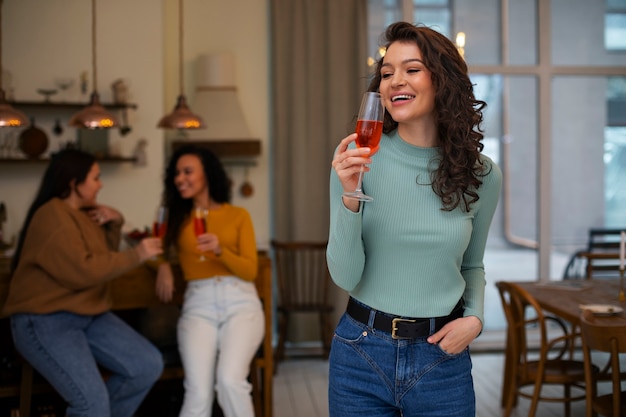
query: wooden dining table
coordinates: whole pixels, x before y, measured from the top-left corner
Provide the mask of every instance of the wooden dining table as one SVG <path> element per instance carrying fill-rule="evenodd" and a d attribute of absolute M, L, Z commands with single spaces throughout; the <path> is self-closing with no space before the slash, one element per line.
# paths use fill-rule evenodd
<path fill-rule="evenodd" d="M 568 322 L 574 327 L 579 327 L 582 310 L 581 305 L 608 305 L 617 307 L 614 314 L 596 317 L 597 322 L 614 326 L 626 326 L 626 301 L 619 301 L 620 279 L 583 279 L 581 280 L 544 281 L 513 281 L 532 295 L 544 310 Z M 505 360 L 504 377 L 502 391 L 502 405 L 504 406 L 505 396 L 512 378 L 512 363 L 514 359 L 509 357 L 509 349 L 507 348 L 505 354 Z"/>
<path fill-rule="evenodd" d="M 599 320 L 606 321 L 616 324 L 626 324 L 626 301 L 619 301 L 619 279 L 585 279 L 581 280 L 546 281 L 536 282 L 515 282 L 532 295 L 543 309 L 565 320 L 574 325 L 580 325 L 581 305 L 592 304 L 613 305 L 625 310 L 619 313 L 608 316 L 598 317 Z"/>

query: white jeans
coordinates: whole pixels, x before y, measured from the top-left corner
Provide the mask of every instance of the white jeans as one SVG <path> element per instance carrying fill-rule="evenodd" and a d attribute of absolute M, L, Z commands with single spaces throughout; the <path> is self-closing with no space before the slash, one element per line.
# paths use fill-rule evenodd
<path fill-rule="evenodd" d="M 259 347 L 264 335 L 264 317 L 260 301 L 254 283 L 245 281 L 233 276 L 225 276 L 189 281 L 187 288 L 181 316 L 178 323 L 178 343 L 185 374 L 184 384 L 185 392 L 180 417 L 207 417 L 211 415 L 214 394 L 216 390 L 218 401 L 226 417 L 254 417 L 254 412 L 251 394 L 251 385 L 247 380 L 250 364 Z"/>

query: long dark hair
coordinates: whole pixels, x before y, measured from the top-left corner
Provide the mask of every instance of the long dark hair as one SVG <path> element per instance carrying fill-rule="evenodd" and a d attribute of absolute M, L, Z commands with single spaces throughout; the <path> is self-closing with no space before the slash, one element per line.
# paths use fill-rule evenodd
<path fill-rule="evenodd" d="M 461 204 L 464 210 L 469 211 L 471 205 L 479 199 L 477 188 L 483 183 L 480 179 L 488 169 L 479 158 L 484 146 L 481 142 L 484 136 L 481 127 L 483 119 L 482 111 L 487 104 L 483 101 L 475 98 L 471 81 L 468 75 L 468 67 L 454 44 L 442 34 L 425 26 L 418 26 L 405 22 L 398 22 L 389 26 L 383 35 L 382 42 L 387 49 L 393 42 L 406 42 L 415 43 L 420 50 L 425 65 L 431 73 L 432 81 L 435 91 L 435 109 L 441 160 L 431 177 L 433 190 L 442 200 L 443 210 L 452 211 Z M 381 68 L 384 61 L 384 57 L 379 60 L 367 91 L 378 91 L 381 80 Z M 383 130 L 386 134 L 397 128 L 398 124 L 386 111 Z"/>
<path fill-rule="evenodd" d="M 54 198 L 64 199 L 70 195 L 73 188 L 84 182 L 93 165 L 96 161 L 94 156 L 86 152 L 75 149 L 64 149 L 51 156 L 51 160 L 44 174 L 36 196 L 28 211 L 23 225 L 19 234 L 18 243 L 12 261 L 11 269 L 14 271 L 18 264 L 26 234 L 31 221 L 36 211 L 43 205 Z"/>
<path fill-rule="evenodd" d="M 219 158 L 212 152 L 208 149 L 194 145 L 186 145 L 176 150 L 171 157 L 165 172 L 164 183 L 163 202 L 168 208 L 167 230 L 164 239 L 164 248 L 168 249 L 175 244 L 183 223 L 191 211 L 193 206 L 193 200 L 182 198 L 174 183 L 177 172 L 176 167 L 179 159 L 185 155 L 196 155 L 200 160 L 208 187 L 210 199 L 218 203 L 227 203 L 231 201 L 231 185 L 225 170 Z"/>

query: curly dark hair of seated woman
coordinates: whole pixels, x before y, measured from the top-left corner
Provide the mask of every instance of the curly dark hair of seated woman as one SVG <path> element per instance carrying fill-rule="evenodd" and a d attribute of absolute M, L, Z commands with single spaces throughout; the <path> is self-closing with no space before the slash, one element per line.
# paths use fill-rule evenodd
<path fill-rule="evenodd" d="M 168 254 L 168 249 L 175 243 L 183 223 L 193 208 L 193 200 L 182 198 L 174 182 L 177 172 L 177 162 L 183 155 L 194 155 L 198 157 L 201 163 L 208 186 L 210 199 L 218 203 L 227 203 L 231 201 L 231 184 L 226 172 L 219 158 L 211 150 L 196 145 L 190 144 L 181 147 L 174 152 L 170 159 L 165 171 L 164 182 L 163 202 L 168 208 L 168 216 L 166 233 L 164 239 L 164 249 Z"/>
<path fill-rule="evenodd" d="M 461 204 L 464 211 L 469 211 L 471 205 L 480 198 L 476 191 L 482 183 L 480 177 L 484 176 L 489 168 L 483 165 L 479 155 L 484 146 L 481 142 L 484 136 L 480 126 L 483 120 L 482 111 L 487 104 L 483 101 L 475 98 L 466 63 L 454 44 L 442 34 L 425 26 L 418 26 L 405 22 L 398 22 L 389 26 L 382 36 L 381 44 L 386 47 L 395 42 L 415 43 L 421 52 L 425 66 L 430 70 L 436 93 L 435 104 L 440 152 L 440 160 L 438 166 L 433 172 L 431 181 L 433 190 L 442 200 L 442 210 L 451 211 Z M 368 91 L 378 91 L 381 80 L 381 69 L 384 57 L 378 61 L 375 72 L 369 86 Z M 396 129 L 398 125 L 386 112 L 383 130 L 387 134 Z"/>

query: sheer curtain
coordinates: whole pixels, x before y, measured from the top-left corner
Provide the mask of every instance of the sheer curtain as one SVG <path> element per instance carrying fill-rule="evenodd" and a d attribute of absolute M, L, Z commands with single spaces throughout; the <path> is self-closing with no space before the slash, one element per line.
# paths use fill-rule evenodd
<path fill-rule="evenodd" d="M 271 0 L 272 101 L 271 163 L 273 167 L 272 189 L 273 237 L 288 240 L 327 240 L 329 219 L 328 184 L 333 152 L 339 141 L 353 130 L 361 94 L 366 88 L 369 71 L 366 61 L 367 30 L 366 0 Z"/>

